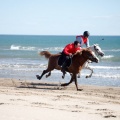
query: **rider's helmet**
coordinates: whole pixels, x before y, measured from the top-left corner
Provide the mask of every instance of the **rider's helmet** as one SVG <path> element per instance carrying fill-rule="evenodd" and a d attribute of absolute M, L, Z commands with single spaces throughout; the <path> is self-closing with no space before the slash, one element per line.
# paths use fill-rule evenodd
<path fill-rule="evenodd" d="M 87 37 L 91 34 L 87 31 L 84 31 L 83 36 L 85 37 Z"/>

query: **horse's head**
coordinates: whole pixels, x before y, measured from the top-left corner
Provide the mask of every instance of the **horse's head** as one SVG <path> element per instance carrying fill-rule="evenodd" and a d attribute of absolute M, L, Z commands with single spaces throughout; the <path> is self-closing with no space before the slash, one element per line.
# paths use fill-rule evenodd
<path fill-rule="evenodd" d="M 95 44 L 90 47 L 88 48 L 91 50 L 98 56 L 104 57 L 102 56 L 104 56 L 104 52 L 103 52 L 98 44 Z"/>
<path fill-rule="evenodd" d="M 87 49 L 83 49 L 81 52 L 82 52 L 82 56 L 86 59 L 91 61 L 94 62 L 98 63 L 99 59 L 96 57 L 93 51 Z"/>
<path fill-rule="evenodd" d="M 104 53 L 101 49 L 98 44 L 95 44 L 93 45 L 95 53 L 99 56 L 99 54 L 102 58 L 104 55 Z"/>

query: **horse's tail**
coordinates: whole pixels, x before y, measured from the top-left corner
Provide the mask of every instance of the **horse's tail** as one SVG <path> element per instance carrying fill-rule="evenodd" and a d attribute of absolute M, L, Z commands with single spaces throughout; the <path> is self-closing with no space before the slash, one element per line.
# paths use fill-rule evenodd
<path fill-rule="evenodd" d="M 42 57 L 44 54 L 45 58 L 49 59 L 48 58 L 52 55 L 50 52 L 46 51 L 43 51 L 39 53 Z"/>

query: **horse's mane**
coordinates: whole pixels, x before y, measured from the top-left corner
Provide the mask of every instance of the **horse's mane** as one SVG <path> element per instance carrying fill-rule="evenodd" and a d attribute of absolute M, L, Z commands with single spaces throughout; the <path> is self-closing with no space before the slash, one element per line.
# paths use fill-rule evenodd
<path fill-rule="evenodd" d="M 95 46 L 99 46 L 99 44 L 94 44 L 92 45 L 86 48 L 88 48 L 88 49 Z"/>
<path fill-rule="evenodd" d="M 83 48 L 79 51 L 81 52 L 77 52 L 73 55 L 82 55 L 82 52 L 87 51 L 92 51 L 87 48 Z"/>

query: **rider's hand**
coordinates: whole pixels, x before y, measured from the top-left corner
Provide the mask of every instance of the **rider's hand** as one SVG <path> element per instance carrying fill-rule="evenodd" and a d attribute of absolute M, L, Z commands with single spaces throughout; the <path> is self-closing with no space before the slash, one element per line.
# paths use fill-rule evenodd
<path fill-rule="evenodd" d="M 72 56 L 72 53 L 69 53 L 69 56 Z"/>
<path fill-rule="evenodd" d="M 76 53 L 80 52 L 80 50 L 77 50 Z"/>

